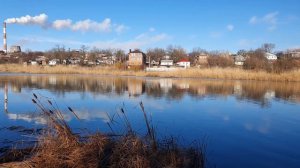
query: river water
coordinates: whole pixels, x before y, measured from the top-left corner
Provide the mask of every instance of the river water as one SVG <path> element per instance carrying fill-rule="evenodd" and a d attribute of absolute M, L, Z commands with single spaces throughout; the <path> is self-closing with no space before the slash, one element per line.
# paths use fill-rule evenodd
<path fill-rule="evenodd" d="M 45 126 L 46 121 L 40 113 L 40 109 L 31 102 L 34 92 L 42 101 L 51 100 L 64 112 L 64 116 L 75 132 L 92 132 L 96 131 L 111 132 L 107 124 L 109 117 L 114 116 L 119 110 L 123 108 L 133 128 L 142 135 L 145 130 L 145 125 L 139 103 L 143 102 L 146 112 L 150 115 L 158 137 L 176 137 L 181 145 L 191 145 L 196 140 L 207 145 L 206 151 L 209 167 L 278 167 L 300 168 L 300 83 L 285 83 L 250 81 L 215 80 L 201 79 L 149 78 L 71 75 L 35 75 L 13 74 L 0 74 L 0 102 L 4 105 L 0 105 L 0 148 L 11 148 L 35 139 L 30 130 L 39 130 Z M 80 120 L 68 111 L 68 107 L 72 108 L 78 116 Z M 122 124 L 118 125 L 116 131 L 122 132 Z"/>

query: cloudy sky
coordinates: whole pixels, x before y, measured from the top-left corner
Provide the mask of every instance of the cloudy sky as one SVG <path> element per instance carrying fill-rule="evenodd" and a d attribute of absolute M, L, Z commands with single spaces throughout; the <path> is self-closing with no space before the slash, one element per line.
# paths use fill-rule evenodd
<path fill-rule="evenodd" d="M 240 49 L 248 49 L 260 47 L 262 43 L 268 42 L 275 43 L 277 50 L 300 47 L 300 1 L 296 0 L 229 0 L 139 0 L 111 0 L 107 1 L 93 0 L 76 1 L 72 0 L 2 0 L 0 10 L 0 20 L 6 20 L 7 26 L 8 46 L 15 45 L 21 45 L 24 50 L 28 49 L 33 50 L 47 50 L 52 48 L 58 44 L 73 49 L 79 48 L 81 45 L 94 46 L 101 48 L 120 48 L 124 49 L 135 48 L 139 48 L 144 50 L 155 47 L 166 47 L 169 45 L 176 45 L 184 47 L 187 51 L 191 51 L 193 48 L 198 47 L 210 50 L 226 50 L 234 52 Z"/>

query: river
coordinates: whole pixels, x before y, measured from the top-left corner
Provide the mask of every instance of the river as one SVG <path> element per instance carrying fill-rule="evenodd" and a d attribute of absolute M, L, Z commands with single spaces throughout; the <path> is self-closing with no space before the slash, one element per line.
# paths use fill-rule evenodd
<path fill-rule="evenodd" d="M 150 115 L 158 137 L 168 137 L 172 136 L 178 139 L 181 145 L 191 145 L 195 140 L 205 144 L 209 167 L 273 167 L 285 167 L 296 168 L 300 167 L 300 83 L 285 83 L 250 81 L 198 79 L 156 78 L 120 77 L 89 75 L 39 75 L 17 74 L 0 74 L 0 102 L 4 105 L 0 105 L 0 148 L 11 148 L 35 139 L 30 133 L 31 130 L 39 130 L 45 126 L 46 121 L 40 113 L 40 109 L 31 102 L 34 92 L 45 105 L 48 99 L 56 103 L 59 108 L 64 112 L 64 116 L 75 132 L 93 132 L 97 131 L 106 132 L 111 131 L 107 123 L 110 117 L 123 108 L 134 129 L 141 134 L 145 131 L 145 125 L 139 103 L 143 102 L 146 112 Z M 72 108 L 78 116 L 80 120 L 68 111 L 68 107 Z M 119 126 L 117 131 L 122 132 L 122 126 Z"/>

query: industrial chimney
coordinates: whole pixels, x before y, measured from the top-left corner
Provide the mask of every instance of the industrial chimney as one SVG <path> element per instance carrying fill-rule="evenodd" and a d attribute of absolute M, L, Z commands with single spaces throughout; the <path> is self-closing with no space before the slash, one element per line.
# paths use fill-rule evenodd
<path fill-rule="evenodd" d="M 3 25 L 3 49 L 6 54 L 7 52 L 7 42 L 6 29 L 6 22 L 4 22 Z"/>

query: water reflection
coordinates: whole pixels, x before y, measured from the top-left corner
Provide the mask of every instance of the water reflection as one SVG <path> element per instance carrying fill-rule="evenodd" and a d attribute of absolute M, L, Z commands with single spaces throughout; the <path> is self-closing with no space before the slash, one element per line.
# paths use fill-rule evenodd
<path fill-rule="evenodd" d="M 269 82 L 247 81 L 233 81 L 211 80 L 181 79 L 161 78 L 136 78 L 132 77 L 124 78 L 119 78 L 95 76 L 67 75 L 33 75 L 31 76 L 0 76 L 0 87 L 4 89 L 5 93 L 4 98 L 5 105 L 5 110 L 7 110 L 7 99 L 8 85 L 10 85 L 13 92 L 21 92 L 23 88 L 36 89 L 47 89 L 54 93 L 55 95 L 64 97 L 66 92 L 80 92 L 83 99 L 86 92 L 96 95 L 102 94 L 111 95 L 127 95 L 130 97 L 138 97 L 144 94 L 149 97 L 160 98 L 165 97 L 172 100 L 180 100 L 187 94 L 192 97 L 200 99 L 204 97 L 221 97 L 234 96 L 239 100 L 244 100 L 251 101 L 260 105 L 263 107 L 270 105 L 270 100 L 276 98 L 276 99 L 299 103 L 300 101 L 300 83 L 283 83 Z"/>
<path fill-rule="evenodd" d="M 299 107 L 300 103 L 300 83 L 284 83 L 249 81 L 185 79 L 165 78 L 147 78 L 70 75 L 33 75 L 1 74 L 0 79 L 0 100 L 1 104 L 0 109 L 6 112 L 0 113 L 0 146 L 7 146 L 6 141 L 17 141 L 25 137 L 6 129 L 12 126 L 19 126 L 37 129 L 42 128 L 48 121 L 40 114 L 40 110 L 34 106 L 31 101 L 33 91 L 40 97 L 49 97 L 56 101 L 66 120 L 75 131 L 86 128 L 90 131 L 98 131 L 109 132 L 110 130 L 106 123 L 109 121 L 108 115 L 112 116 L 121 107 L 125 104 L 126 113 L 136 130 L 143 132 L 144 124 L 142 120 L 143 115 L 137 105 L 141 101 L 145 102 L 146 111 L 153 114 L 153 122 L 157 129 L 157 136 L 173 135 L 183 137 L 187 144 L 204 136 L 210 137 L 211 143 L 207 145 L 214 152 L 208 154 L 209 159 L 219 167 L 277 167 L 299 167 L 299 145 L 300 137 L 298 133 L 300 129 L 299 125 L 300 119 Z M 72 107 L 81 120 L 79 121 L 67 110 L 66 106 Z M 230 161 L 239 159 L 239 163 Z M 254 159 L 256 164 L 251 166 Z M 244 155 L 240 154 L 242 150 Z"/>

